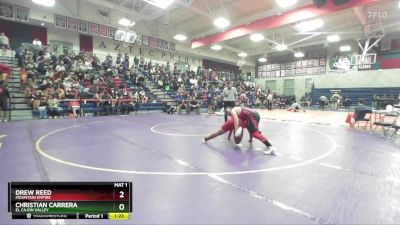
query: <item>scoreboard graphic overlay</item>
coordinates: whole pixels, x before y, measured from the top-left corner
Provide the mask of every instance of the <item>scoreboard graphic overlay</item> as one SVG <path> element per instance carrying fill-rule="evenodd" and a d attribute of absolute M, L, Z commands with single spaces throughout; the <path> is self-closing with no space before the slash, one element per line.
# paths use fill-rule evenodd
<path fill-rule="evenodd" d="M 120 220 L 129 219 L 132 208 L 132 182 L 8 182 L 8 209 L 13 219 L 105 219 Z"/>

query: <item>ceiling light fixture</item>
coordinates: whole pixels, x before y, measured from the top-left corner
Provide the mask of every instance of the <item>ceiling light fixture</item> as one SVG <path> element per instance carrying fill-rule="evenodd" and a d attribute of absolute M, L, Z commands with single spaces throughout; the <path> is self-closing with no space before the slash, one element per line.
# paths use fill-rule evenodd
<path fill-rule="evenodd" d="M 42 26 L 44 26 L 46 24 L 42 22 L 41 25 Z"/>
<path fill-rule="evenodd" d="M 41 5 L 48 7 L 53 7 L 55 4 L 55 0 L 32 0 L 33 3 Z"/>
<path fill-rule="evenodd" d="M 331 36 L 327 36 L 327 41 L 330 42 L 336 42 L 340 41 L 340 36 L 338 35 L 329 35 Z"/>
<path fill-rule="evenodd" d="M 135 22 L 132 22 L 132 24 L 130 20 L 125 18 L 121 18 L 118 23 L 121 25 L 126 27 L 135 25 Z"/>
<path fill-rule="evenodd" d="M 175 1 L 173 0 L 142 0 L 144 1 L 155 6 L 160 8 L 165 9 Z"/>
<path fill-rule="evenodd" d="M 247 57 L 247 53 L 243 52 L 242 52 L 238 54 L 238 56 L 243 58 L 246 57 Z"/>
<path fill-rule="evenodd" d="M 227 27 L 231 24 L 230 23 L 227 19 L 223 17 L 220 17 L 216 19 L 213 22 L 213 24 L 217 27 L 222 29 Z"/>
<path fill-rule="evenodd" d="M 187 36 L 183 34 L 176 34 L 174 37 L 174 39 L 179 41 L 183 41 L 187 40 Z"/>
<path fill-rule="evenodd" d="M 324 23 L 325 22 L 321 19 L 314 19 L 312 20 L 304 21 L 296 24 L 294 25 L 296 29 L 297 29 L 301 32 L 307 32 L 316 30 L 322 27 L 323 27 Z"/>
<path fill-rule="evenodd" d="M 276 2 L 280 7 L 284 8 L 294 5 L 299 1 L 296 0 L 276 0 Z"/>
<path fill-rule="evenodd" d="M 341 52 L 346 52 L 351 51 L 351 46 L 347 45 L 343 45 L 345 46 L 341 46 L 340 49 Z"/>
<path fill-rule="evenodd" d="M 276 46 L 276 50 L 279 51 L 283 51 L 288 49 L 288 46 L 284 44 L 279 44 Z"/>
<path fill-rule="evenodd" d="M 258 33 L 255 33 L 251 35 L 250 38 L 253 42 L 258 42 L 264 40 L 264 36 L 262 34 Z"/>
<path fill-rule="evenodd" d="M 301 58 L 304 57 L 304 53 L 299 51 L 300 52 L 297 52 L 293 55 L 297 58 Z"/>
<path fill-rule="evenodd" d="M 267 58 L 266 57 L 262 57 L 257 60 L 261 63 L 263 63 L 267 62 Z"/>
<path fill-rule="evenodd" d="M 222 46 L 218 45 L 212 45 L 211 48 L 213 50 L 218 51 L 222 49 Z"/>

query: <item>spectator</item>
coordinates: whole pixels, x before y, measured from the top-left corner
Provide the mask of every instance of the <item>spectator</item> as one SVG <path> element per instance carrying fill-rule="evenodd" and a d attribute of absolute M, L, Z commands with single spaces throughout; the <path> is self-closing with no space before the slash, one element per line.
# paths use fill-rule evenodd
<path fill-rule="evenodd" d="M 100 105 L 104 108 L 105 112 L 105 115 L 111 115 L 112 113 L 113 108 L 112 107 L 112 96 L 106 91 L 104 91 L 102 96 L 101 97 L 101 101 Z"/>
<path fill-rule="evenodd" d="M 54 95 L 50 95 L 48 101 L 47 101 L 49 116 L 50 114 L 51 118 L 57 118 L 57 116 L 61 116 L 60 110 L 61 110 L 59 106 L 59 101 Z"/>
<path fill-rule="evenodd" d="M 189 115 L 191 111 L 194 110 L 198 113 L 196 114 L 200 114 L 200 105 L 201 105 L 199 101 L 197 100 L 195 96 L 190 96 L 187 105 L 188 103 L 187 108 L 187 112 Z"/>
<path fill-rule="evenodd" d="M 182 109 L 186 109 L 187 111 L 187 104 L 185 100 L 181 100 L 183 101 L 178 102 L 178 107 L 177 105 L 178 110 L 178 114 L 181 114 Z"/>
<path fill-rule="evenodd" d="M 56 65 L 55 71 L 58 72 L 65 72 L 66 70 L 65 65 L 64 67 L 64 62 L 62 61 L 61 60 L 57 66 Z"/>
<path fill-rule="evenodd" d="M 10 49 L 9 42 L 9 40 L 7 36 L 3 33 L 1 33 L 0 36 L 0 48 L 1 48 L 3 53 L 6 53 L 4 52 L 8 49 Z"/>
<path fill-rule="evenodd" d="M 1 81 L 0 84 L 0 108 L 3 113 L 3 117 L 1 119 L 2 122 L 7 122 L 8 120 L 9 103 L 10 101 L 10 94 L 8 90 L 4 85 L 4 82 Z"/>
<path fill-rule="evenodd" d="M 7 85 L 8 81 L 10 75 L 12 70 L 11 69 L 10 67 L 4 64 L 0 64 L 0 81 L 3 82 L 4 85 Z"/>
<path fill-rule="evenodd" d="M 270 91 L 267 96 L 267 106 L 268 110 L 272 110 L 273 100 L 273 95 Z"/>
<path fill-rule="evenodd" d="M 71 110 L 74 118 L 78 117 L 78 112 L 80 116 L 81 112 L 80 114 L 80 104 L 79 100 L 74 100 L 72 101 L 71 101 L 68 103 L 69 107 Z"/>
<path fill-rule="evenodd" d="M 345 96 L 343 102 L 344 106 L 346 109 L 350 108 L 351 100 L 349 97 Z"/>

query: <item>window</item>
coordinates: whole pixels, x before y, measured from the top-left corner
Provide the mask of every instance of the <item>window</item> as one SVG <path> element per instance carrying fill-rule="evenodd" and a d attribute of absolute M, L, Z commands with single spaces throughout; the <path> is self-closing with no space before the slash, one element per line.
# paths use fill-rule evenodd
<path fill-rule="evenodd" d="M 286 96 L 294 95 L 294 79 L 287 79 L 285 80 L 284 81 L 284 93 L 282 93 Z"/>
<path fill-rule="evenodd" d="M 305 87 L 306 93 L 310 93 L 312 90 L 312 86 L 313 82 L 311 78 L 307 78 L 305 81 Z"/>
<path fill-rule="evenodd" d="M 276 92 L 276 80 L 269 80 L 267 81 L 266 82 L 266 88 L 272 91 L 272 92 Z"/>

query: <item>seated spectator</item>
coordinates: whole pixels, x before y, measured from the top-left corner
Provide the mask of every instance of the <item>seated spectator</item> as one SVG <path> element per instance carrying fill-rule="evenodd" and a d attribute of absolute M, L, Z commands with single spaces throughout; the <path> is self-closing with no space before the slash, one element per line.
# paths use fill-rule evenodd
<path fill-rule="evenodd" d="M 103 107 L 105 111 L 105 115 L 111 115 L 113 110 L 112 105 L 112 97 L 109 92 L 105 91 L 104 91 L 102 96 L 101 97 L 101 101 L 100 106 L 102 106 Z"/>
<path fill-rule="evenodd" d="M 120 100 L 121 113 L 124 114 L 129 114 L 130 112 L 135 110 L 135 101 L 129 93 L 127 93 L 123 95 L 121 101 Z"/>
<path fill-rule="evenodd" d="M 65 91 L 62 85 L 60 85 L 60 87 L 56 90 L 56 94 L 58 99 L 64 99 L 66 96 Z"/>
<path fill-rule="evenodd" d="M 43 95 L 39 94 L 37 97 L 37 100 L 35 100 L 38 107 L 37 108 L 40 114 L 40 119 L 46 119 L 48 118 L 47 109 L 47 97 Z"/>
<path fill-rule="evenodd" d="M 146 95 L 145 91 L 144 90 L 140 90 L 142 91 L 139 91 L 139 98 L 141 103 L 147 103 L 149 99 Z"/>
<path fill-rule="evenodd" d="M 241 106 L 243 107 L 247 107 L 248 103 L 248 99 L 245 91 L 242 91 L 242 92 L 239 97 Z"/>
<path fill-rule="evenodd" d="M 61 116 L 60 110 L 61 110 L 59 106 L 59 101 L 54 95 L 50 95 L 48 101 L 47 99 L 48 111 L 49 115 L 53 118 L 57 118 L 57 116 Z"/>
<path fill-rule="evenodd" d="M 79 100 L 75 99 L 73 100 L 75 101 L 70 101 L 68 104 L 68 105 L 72 112 L 74 118 L 75 118 L 81 115 L 80 110 L 80 104 Z"/>
<path fill-rule="evenodd" d="M 365 103 L 363 99 L 360 99 L 358 103 L 358 106 L 355 107 L 355 109 L 354 113 L 349 113 L 347 114 L 346 123 L 348 123 L 351 128 L 353 128 L 358 118 L 356 117 L 358 116 L 360 111 L 367 110 L 371 110 L 371 108 L 366 106 L 365 107 Z"/>
<path fill-rule="evenodd" d="M 95 100 L 96 98 L 96 104 L 98 108 L 100 105 L 103 93 L 101 91 L 97 91 L 95 95 L 94 96 Z"/>
<path fill-rule="evenodd" d="M 282 98 L 277 98 L 277 105 L 279 109 L 285 109 L 285 100 Z"/>
<path fill-rule="evenodd" d="M 194 110 L 198 113 L 196 114 L 200 114 L 200 105 L 201 105 L 199 101 L 197 100 L 195 96 L 192 95 L 191 98 L 190 96 L 187 102 L 187 114 L 191 114 L 189 113 Z"/>
<path fill-rule="evenodd" d="M 65 72 L 66 70 L 65 66 L 64 65 L 64 61 L 60 61 L 58 65 L 56 66 L 55 71 L 58 72 Z"/>
<path fill-rule="evenodd" d="M 182 109 L 186 109 L 187 111 L 187 104 L 185 100 L 181 100 L 183 101 L 178 102 L 178 107 L 177 105 L 178 111 L 178 113 L 181 114 Z"/>

